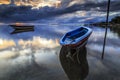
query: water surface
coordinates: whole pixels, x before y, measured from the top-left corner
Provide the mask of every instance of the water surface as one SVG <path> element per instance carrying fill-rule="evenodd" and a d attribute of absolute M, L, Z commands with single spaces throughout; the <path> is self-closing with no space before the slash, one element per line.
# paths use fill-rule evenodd
<path fill-rule="evenodd" d="M 80 26 L 68 25 L 35 25 L 35 31 L 33 32 L 27 32 L 18 34 L 14 34 L 12 35 L 9 33 L 13 30 L 10 26 L 6 25 L 0 25 L 0 74 L 0 79 L 3 80 L 52 80 L 69 80 L 68 76 L 64 70 L 59 59 L 61 46 L 59 44 L 59 39 L 68 31 L 78 28 Z M 119 71 L 120 62 L 119 60 L 120 56 L 119 51 L 120 53 L 120 42 L 119 44 L 120 38 L 119 33 L 120 29 L 115 30 L 117 29 L 116 28 L 108 30 L 107 40 L 107 44 L 105 49 L 105 53 L 104 60 L 101 60 L 101 56 L 103 41 L 105 28 L 92 26 L 89 28 L 93 28 L 93 32 L 88 41 L 88 44 L 86 45 L 88 66 L 89 66 L 89 72 L 87 76 L 86 75 L 86 80 L 119 80 L 120 70 Z M 79 66 L 78 68 L 77 66 L 78 70 L 79 72 Z"/>

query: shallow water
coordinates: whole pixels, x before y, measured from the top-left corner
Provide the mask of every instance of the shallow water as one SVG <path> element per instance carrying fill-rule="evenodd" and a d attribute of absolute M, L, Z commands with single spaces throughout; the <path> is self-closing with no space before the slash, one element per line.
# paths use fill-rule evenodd
<path fill-rule="evenodd" d="M 59 39 L 68 31 L 78 28 L 80 26 L 73 27 L 74 25 L 69 26 L 65 25 L 61 27 L 61 25 L 35 25 L 35 31 L 33 32 L 28 32 L 16 34 L 11 35 L 10 32 L 11 33 L 13 29 L 9 26 L 5 25 L 0 25 L 0 80 L 49 80 L 69 80 L 65 71 L 61 64 L 61 61 L 59 60 L 61 47 L 59 44 Z M 119 71 L 120 61 L 119 62 L 120 54 L 120 45 L 119 40 L 120 42 L 120 37 L 118 34 L 118 30 L 120 31 L 118 28 L 117 31 L 111 31 L 111 29 L 108 30 L 107 40 L 107 44 L 105 49 L 105 53 L 104 60 L 101 60 L 101 55 L 103 42 L 104 34 L 104 28 L 98 27 L 93 27 L 95 26 L 91 27 L 93 30 L 93 32 L 88 41 L 88 44 L 86 45 L 87 53 L 87 59 L 89 68 L 88 75 L 86 75 L 86 80 L 119 80 L 120 70 Z M 74 73 L 79 73 L 79 66 L 78 68 L 78 72 L 77 69 L 71 74 L 74 75 Z M 80 79 L 76 79 L 74 80 L 78 80 Z"/>

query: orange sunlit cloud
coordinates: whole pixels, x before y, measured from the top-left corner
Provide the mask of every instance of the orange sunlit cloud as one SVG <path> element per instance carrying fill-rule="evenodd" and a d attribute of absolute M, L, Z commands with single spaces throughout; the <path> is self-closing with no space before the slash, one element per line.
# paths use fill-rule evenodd
<path fill-rule="evenodd" d="M 9 0 L 0 0 L 0 4 L 9 4 Z"/>
<path fill-rule="evenodd" d="M 61 1 L 60 0 L 52 1 L 48 1 L 40 0 L 39 2 L 39 0 L 35 2 L 36 1 L 32 1 L 30 0 L 29 2 L 25 2 L 21 0 L 17 1 L 16 1 L 13 3 L 19 6 L 20 5 L 30 5 L 34 7 L 38 7 L 37 8 L 46 6 L 53 7 L 51 6 L 60 7 L 61 5 Z M 0 4 L 10 4 L 10 0 L 0 0 Z"/>
<path fill-rule="evenodd" d="M 22 47 L 23 48 L 32 47 L 36 49 L 43 48 L 54 48 L 60 45 L 59 44 L 59 43 L 57 39 L 55 40 L 49 39 L 38 37 L 33 37 L 33 39 L 31 40 L 21 40 L 23 39 L 18 40 L 18 45 Z M 16 45 L 16 44 L 14 40 L 10 40 L 0 39 L 0 49 L 4 49 L 12 47 L 15 47 Z"/>
<path fill-rule="evenodd" d="M 33 37 L 33 39 L 31 40 L 26 40 L 28 41 L 22 40 L 22 39 L 18 41 L 18 44 L 24 48 L 26 48 L 28 46 L 36 48 L 54 48 L 58 46 L 59 46 L 58 40 L 54 40 L 56 41 L 50 39 L 48 40 L 44 38 L 38 37 Z"/>
<path fill-rule="evenodd" d="M 0 39 L 0 49 L 4 49 L 9 47 L 16 46 L 15 42 L 12 40 L 8 40 Z"/>

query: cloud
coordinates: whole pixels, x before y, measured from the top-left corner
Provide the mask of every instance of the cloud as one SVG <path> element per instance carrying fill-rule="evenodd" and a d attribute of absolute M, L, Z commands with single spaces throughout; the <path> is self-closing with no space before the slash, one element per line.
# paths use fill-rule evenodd
<path fill-rule="evenodd" d="M 37 37 L 32 37 L 34 38 L 30 40 L 26 40 L 18 39 L 18 42 L 17 40 L 15 45 L 15 40 L 0 39 L 0 65 L 1 63 L 0 70 L 0 78 L 2 79 L 9 80 L 7 79 L 6 78 L 6 74 L 9 78 L 10 75 L 18 70 L 20 70 L 20 69 L 25 67 L 29 65 L 33 65 L 34 66 L 35 64 L 39 64 L 39 66 L 43 66 L 49 68 L 51 66 L 57 66 L 54 64 L 59 63 L 55 60 L 57 60 L 56 53 L 58 53 L 58 49 L 55 48 L 59 46 L 59 45 L 57 40 L 48 39 L 39 37 L 40 36 L 35 36 Z M 2 49 L 4 50 L 1 50 Z"/>
<path fill-rule="evenodd" d="M 89 11 L 99 11 L 106 12 L 107 8 L 106 10 L 107 6 L 107 2 L 105 1 L 103 2 L 96 3 L 94 2 L 89 2 L 81 4 L 75 4 L 65 9 L 66 10 L 68 10 L 72 12 L 80 10 Z M 119 6 L 120 2 L 120 1 L 111 1 L 110 10 L 111 11 L 120 11 L 120 4 Z M 116 7 L 117 5 L 117 9 Z"/>
<path fill-rule="evenodd" d="M 79 11 L 93 11 L 106 12 L 107 8 L 106 10 L 107 5 L 107 1 L 100 1 L 102 2 L 95 1 L 94 3 L 94 0 L 93 1 L 87 0 L 88 1 L 81 0 L 77 0 L 79 1 L 75 0 L 74 1 L 72 0 L 66 0 L 62 1 L 62 7 L 57 8 L 53 7 L 49 7 L 47 6 L 37 9 L 32 9 L 32 6 L 16 6 L 4 5 L 0 5 L 0 21 L 8 21 L 6 20 L 14 22 L 21 21 L 21 22 L 24 21 L 30 21 L 43 19 L 51 17 L 53 17 L 65 14 L 74 12 Z M 120 11 L 120 1 L 111 1 L 110 11 L 112 12 L 115 11 Z"/>
<path fill-rule="evenodd" d="M 3 49 L 16 46 L 15 42 L 12 40 L 10 40 L 0 39 L 0 49 Z"/>
<path fill-rule="evenodd" d="M 58 50 L 54 49 L 43 49 L 35 50 L 35 52 L 33 52 L 31 48 L 26 48 L 21 50 L 15 51 L 7 50 L 1 51 L 0 58 L 0 65 L 1 63 L 0 70 L 0 78 L 6 80 L 8 80 L 8 78 L 12 80 L 14 79 L 17 78 L 12 76 L 14 72 L 15 74 L 13 75 L 17 74 L 15 72 L 18 72 L 18 74 L 20 70 L 24 68 L 24 71 L 26 67 L 29 71 L 31 68 L 34 69 L 32 68 L 37 68 L 39 66 L 39 68 L 44 67 L 45 67 L 45 69 L 46 71 L 46 68 L 49 69 L 52 67 L 56 67 L 59 62 L 57 58 L 56 52 L 58 52 Z M 29 67 L 30 69 L 27 68 Z M 34 55 L 34 59 L 33 57 Z M 31 67 L 32 65 L 33 67 Z M 39 70 L 41 70 L 40 68 Z M 12 77 L 12 79 L 10 78 Z M 37 67 L 36 66 L 37 64 Z M 34 70 L 33 71 L 34 73 Z"/>
<path fill-rule="evenodd" d="M 54 48 L 60 45 L 59 44 L 59 43 L 57 39 L 55 41 L 50 39 L 48 40 L 44 38 L 38 37 L 33 37 L 33 39 L 31 40 L 22 40 L 22 39 L 18 41 L 18 44 L 24 48 L 28 47 L 29 45 L 29 47 L 38 48 Z"/>
<path fill-rule="evenodd" d="M 1 51 L 0 54 L 1 52 L 0 56 L 0 60 L 6 59 L 10 59 L 18 56 L 19 54 L 16 53 L 18 52 L 6 50 L 5 51 Z"/>
<path fill-rule="evenodd" d="M 55 40 L 43 38 L 35 36 L 34 36 L 32 40 L 26 40 L 20 39 L 16 42 L 13 40 L 0 39 L 0 50 L 8 48 L 12 48 L 13 47 L 17 48 L 22 47 L 23 48 L 27 48 L 31 47 L 36 49 L 45 48 L 54 48 L 58 46 L 59 46 L 59 41 L 57 39 Z"/>

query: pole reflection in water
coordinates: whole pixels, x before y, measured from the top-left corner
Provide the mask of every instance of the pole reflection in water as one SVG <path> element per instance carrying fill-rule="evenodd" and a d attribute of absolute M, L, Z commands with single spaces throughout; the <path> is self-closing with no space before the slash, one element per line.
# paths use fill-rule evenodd
<path fill-rule="evenodd" d="M 67 49 L 69 47 L 63 46 L 62 47 L 60 53 L 60 61 L 63 68 L 65 72 L 70 80 L 83 80 L 87 77 L 89 70 L 88 62 L 87 61 L 87 57 L 86 59 L 87 55 L 87 51 L 85 46 L 84 46 L 80 48 L 79 49 L 79 50 L 74 49 L 70 49 L 70 53 L 72 54 L 68 55 L 69 53 Z"/>

